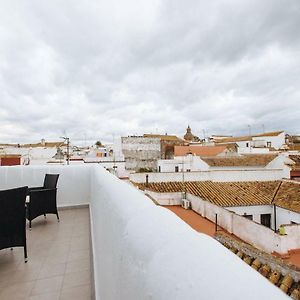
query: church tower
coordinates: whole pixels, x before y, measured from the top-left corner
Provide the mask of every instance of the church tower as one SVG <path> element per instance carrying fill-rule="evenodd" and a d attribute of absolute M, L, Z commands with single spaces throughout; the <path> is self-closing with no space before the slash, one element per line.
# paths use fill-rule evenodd
<path fill-rule="evenodd" d="M 184 139 L 188 141 L 192 141 L 194 139 L 194 135 L 192 134 L 190 126 L 188 125 L 187 129 L 186 130 L 186 134 L 184 135 Z"/>

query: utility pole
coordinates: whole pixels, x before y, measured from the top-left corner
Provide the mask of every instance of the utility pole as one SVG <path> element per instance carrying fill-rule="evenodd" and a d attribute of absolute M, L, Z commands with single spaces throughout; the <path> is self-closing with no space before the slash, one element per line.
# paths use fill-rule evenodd
<path fill-rule="evenodd" d="M 70 157 L 69 151 L 69 147 L 70 141 L 69 143 L 69 138 L 67 138 L 67 165 L 69 165 Z"/>
<path fill-rule="evenodd" d="M 248 125 L 248 128 L 249 136 L 251 136 L 251 125 Z"/>
<path fill-rule="evenodd" d="M 251 145 L 252 147 L 251 143 L 252 144 L 251 129 L 251 125 L 248 125 L 249 135 L 249 140 L 250 138 L 249 143 L 249 147 L 251 153 Z"/>
<path fill-rule="evenodd" d="M 69 165 L 70 157 L 70 152 L 69 154 L 70 146 L 70 141 L 69 137 L 60 137 L 63 139 L 66 141 L 67 141 L 67 165 Z"/>
<path fill-rule="evenodd" d="M 182 185 L 183 195 L 183 199 L 186 199 L 186 191 L 184 179 L 184 156 L 182 156 Z"/>

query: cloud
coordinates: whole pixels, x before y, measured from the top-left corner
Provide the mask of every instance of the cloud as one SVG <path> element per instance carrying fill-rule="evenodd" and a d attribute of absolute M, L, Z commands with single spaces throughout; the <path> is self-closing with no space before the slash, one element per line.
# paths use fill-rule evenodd
<path fill-rule="evenodd" d="M 56 139 L 65 132 L 74 140 L 112 140 L 112 136 L 157 132 L 183 135 L 189 123 L 194 133 L 203 136 L 203 129 L 208 134 L 246 134 L 250 124 L 254 131 L 269 130 L 283 129 L 290 133 L 300 133 L 299 119 L 300 109 L 299 93 L 300 79 L 300 38 L 298 31 L 300 24 L 300 2 L 291 0 L 241 1 L 234 0 L 196 1 L 163 0 L 147 1 L 130 0 L 122 1 L 51 1 L 46 3 L 11 0 L 0 4 L 0 142 L 27 141 L 32 142 L 41 138 Z"/>

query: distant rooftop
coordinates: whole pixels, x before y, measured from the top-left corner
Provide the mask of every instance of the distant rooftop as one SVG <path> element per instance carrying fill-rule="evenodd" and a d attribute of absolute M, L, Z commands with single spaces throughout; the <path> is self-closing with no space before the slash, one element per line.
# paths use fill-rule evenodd
<path fill-rule="evenodd" d="M 153 134 L 144 134 L 143 137 L 150 138 L 160 138 L 161 140 L 170 141 L 174 141 L 181 140 L 181 139 L 174 135 L 169 135 L 165 134 L 167 135 Z"/>
<path fill-rule="evenodd" d="M 268 164 L 277 157 L 277 154 L 247 154 L 239 156 L 217 157 L 201 157 L 202 160 L 206 162 L 209 166 L 221 167 L 228 167 L 235 166 L 233 167 L 242 166 L 246 166 L 250 167 L 261 166 L 259 167 L 265 166 Z"/>
<path fill-rule="evenodd" d="M 223 146 L 195 146 L 189 145 L 191 146 L 175 146 L 174 149 L 174 156 L 183 156 L 188 154 L 189 153 L 199 156 L 213 156 L 217 155 L 221 153 L 227 149 L 227 147 L 222 145 Z"/>
<path fill-rule="evenodd" d="M 292 167 L 293 170 L 300 170 L 300 155 L 289 155 L 289 158 L 295 163 Z"/>
<path fill-rule="evenodd" d="M 218 138 L 219 137 L 214 137 L 214 141 L 217 143 L 229 142 L 233 142 L 248 141 L 253 139 L 253 137 L 268 137 L 273 136 L 271 137 L 277 136 L 284 132 L 285 131 L 276 131 L 272 132 L 268 132 L 260 134 L 243 136 L 233 137 L 228 137 L 222 138 L 224 137 Z"/>
<path fill-rule="evenodd" d="M 62 146 L 63 145 L 67 145 L 63 142 L 65 141 L 61 141 L 47 142 L 45 141 L 44 143 L 40 142 L 36 143 L 27 143 L 23 144 L 13 143 L 6 143 L 0 144 L 0 146 L 5 147 L 15 147 L 24 148 L 28 148 L 33 147 L 31 148 L 40 147 L 45 147 L 49 148 Z"/>

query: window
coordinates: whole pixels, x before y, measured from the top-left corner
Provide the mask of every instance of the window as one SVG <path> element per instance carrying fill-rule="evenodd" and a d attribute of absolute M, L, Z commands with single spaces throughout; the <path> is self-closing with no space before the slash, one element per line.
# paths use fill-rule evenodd
<path fill-rule="evenodd" d="M 191 172 L 191 169 L 187 169 L 186 172 Z"/>
<path fill-rule="evenodd" d="M 249 147 L 249 143 L 247 141 L 246 146 L 247 147 Z"/>
<path fill-rule="evenodd" d="M 158 172 L 161 172 L 161 166 L 158 167 Z"/>
<path fill-rule="evenodd" d="M 177 166 L 175 166 L 175 172 L 179 172 L 179 167 Z"/>
<path fill-rule="evenodd" d="M 253 220 L 253 215 L 249 215 L 245 214 L 242 216 L 250 220 Z"/>
<path fill-rule="evenodd" d="M 271 214 L 261 214 L 261 224 L 269 228 L 271 228 Z"/>
<path fill-rule="evenodd" d="M 272 147 L 272 143 L 271 142 L 267 142 L 267 146 L 268 148 Z"/>

